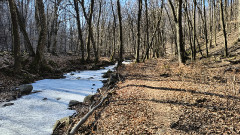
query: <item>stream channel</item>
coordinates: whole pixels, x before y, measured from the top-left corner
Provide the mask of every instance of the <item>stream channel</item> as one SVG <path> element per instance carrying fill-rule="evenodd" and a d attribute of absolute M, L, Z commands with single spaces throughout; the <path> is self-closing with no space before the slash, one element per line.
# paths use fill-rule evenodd
<path fill-rule="evenodd" d="M 64 75 L 67 78 L 59 79 L 46 79 L 38 81 L 32 83 L 33 87 L 33 92 L 40 91 L 36 93 L 24 96 L 14 101 L 10 101 L 15 105 L 4 107 L 0 107 L 0 135 L 50 135 L 52 132 L 53 126 L 57 120 L 67 116 L 73 115 L 77 111 L 68 109 L 68 104 L 70 100 L 76 100 L 82 102 L 85 96 L 96 93 L 97 89 L 103 86 L 102 79 L 103 81 L 102 75 L 109 70 L 113 70 L 116 65 L 112 65 L 99 70 L 90 70 L 71 72 Z"/>

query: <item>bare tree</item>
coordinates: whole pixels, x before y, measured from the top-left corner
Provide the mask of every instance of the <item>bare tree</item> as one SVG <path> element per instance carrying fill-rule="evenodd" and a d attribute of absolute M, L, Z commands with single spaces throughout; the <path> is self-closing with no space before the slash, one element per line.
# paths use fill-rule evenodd
<path fill-rule="evenodd" d="M 178 57 L 179 63 L 185 63 L 186 59 L 185 61 L 185 50 L 183 42 L 182 26 L 182 2 L 183 4 L 182 0 L 178 0 L 177 3 L 177 10 L 175 10 L 175 6 L 174 6 L 172 1 L 170 0 L 168 0 L 170 4 L 170 8 L 171 7 L 174 18 L 176 30 L 177 31 L 176 33 L 177 41 L 178 53 Z"/>
<path fill-rule="evenodd" d="M 138 12 L 138 16 L 137 29 L 138 34 L 136 35 L 138 36 L 137 45 L 136 60 L 136 62 L 140 62 L 140 57 L 139 59 L 140 55 L 140 48 L 141 34 L 140 30 L 141 28 L 140 29 L 141 25 L 141 21 L 142 7 L 142 0 L 140 0 L 138 1 L 139 7 L 137 8 L 139 8 Z"/>
<path fill-rule="evenodd" d="M 82 58 L 81 59 L 83 63 L 85 61 L 84 56 L 84 48 L 85 44 L 83 39 L 82 30 L 80 22 L 80 17 L 79 12 L 78 1 L 76 0 L 74 0 L 74 8 L 76 13 L 76 17 L 78 32 L 78 39 L 80 40 L 81 48 L 81 54 Z"/>
<path fill-rule="evenodd" d="M 87 20 L 89 33 L 88 34 L 88 41 L 87 45 L 88 53 L 87 61 L 91 60 L 90 59 L 90 43 L 91 41 L 93 46 L 95 58 L 95 62 L 98 62 L 99 58 L 98 57 L 98 52 L 96 46 L 95 40 L 94 39 L 94 35 L 92 27 L 92 20 L 94 5 L 94 0 L 91 0 L 90 6 L 89 13 L 87 14 L 84 4 L 84 0 L 83 0 L 80 2 L 82 7 L 85 19 Z"/>
<path fill-rule="evenodd" d="M 203 8 L 204 12 L 204 31 L 205 35 L 204 33 L 205 37 L 205 41 L 206 53 L 207 58 L 209 54 L 208 53 L 208 38 L 207 25 L 206 13 L 205 4 L 205 0 L 203 0 L 203 4 L 204 10 Z"/>
<path fill-rule="evenodd" d="M 33 56 L 35 56 L 35 52 L 34 51 L 30 40 L 28 34 L 26 30 L 26 26 L 25 23 L 26 21 L 23 16 L 23 10 L 22 13 L 19 12 L 17 6 L 15 2 L 14 1 L 14 5 L 16 9 L 18 21 L 18 24 L 20 28 L 21 33 L 22 32 L 26 45 L 28 53 L 29 51 L 29 56 L 35 57 Z"/>
<path fill-rule="evenodd" d="M 147 40 L 146 43 L 147 41 L 146 45 L 147 43 L 147 48 L 149 48 L 149 26 L 148 13 L 148 2 L 149 1 L 145 0 L 145 8 L 146 22 L 146 35 Z M 149 59 L 149 49 L 146 50 L 147 59 Z"/>
<path fill-rule="evenodd" d="M 116 51 L 115 53 L 116 49 L 116 16 L 115 15 L 114 8 L 112 0 L 111 1 L 111 6 L 113 17 L 113 52 L 111 60 L 115 59 L 115 55 Z"/>
<path fill-rule="evenodd" d="M 122 27 L 122 21 L 121 8 L 120 1 L 118 0 L 117 1 L 118 14 L 119 22 L 120 36 L 120 51 L 119 55 L 118 66 L 122 65 L 123 57 L 123 42 Z"/>
<path fill-rule="evenodd" d="M 56 55 L 57 53 L 57 35 L 59 27 L 58 16 L 59 16 L 58 12 L 59 8 L 60 3 L 61 5 L 62 0 L 55 0 L 54 5 L 54 11 L 53 15 L 52 28 L 53 32 L 51 33 L 53 33 L 52 42 L 52 54 Z"/>
<path fill-rule="evenodd" d="M 227 57 L 228 55 L 227 41 L 227 37 L 225 25 L 224 14 L 223 4 L 222 0 L 220 0 L 220 5 L 221 15 L 222 29 L 224 37 L 224 48 L 225 46 L 224 56 Z"/>
<path fill-rule="evenodd" d="M 14 0 L 9 0 L 8 3 L 9 1 L 9 6 L 11 15 L 12 27 L 12 35 L 14 47 L 13 50 L 14 48 L 14 67 L 16 72 L 19 72 L 21 68 L 21 61 L 20 44 L 20 39 L 18 29 L 18 25 L 17 12 L 17 8 Z"/>
<path fill-rule="evenodd" d="M 35 0 L 35 16 L 36 22 L 38 29 L 39 33 L 38 44 L 35 58 L 33 63 L 34 63 L 36 70 L 40 70 L 39 69 L 41 65 L 41 64 L 45 62 L 44 57 L 44 52 L 46 44 L 47 27 L 46 26 L 46 19 L 44 11 L 44 5 L 42 0 Z"/>

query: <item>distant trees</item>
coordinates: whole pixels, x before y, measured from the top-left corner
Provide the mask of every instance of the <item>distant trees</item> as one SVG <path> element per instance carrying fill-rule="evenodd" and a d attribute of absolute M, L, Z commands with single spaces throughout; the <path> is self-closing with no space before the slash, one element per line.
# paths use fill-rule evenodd
<path fill-rule="evenodd" d="M 238 1 L 214 0 L 171 0 L 163 1 L 137 0 L 129 1 L 113 0 L 109 1 L 105 0 L 101 0 L 97 1 L 93 0 L 70 0 L 66 1 L 60 0 L 47 0 L 43 2 L 38 1 L 34 2 L 29 0 L 13 0 L 15 3 L 17 24 L 21 33 L 19 33 L 19 42 L 20 48 L 19 52 L 28 52 L 29 56 L 35 57 L 35 62 L 40 61 L 44 61 L 44 54 L 48 53 L 52 55 L 63 54 L 79 55 L 82 61 L 90 61 L 92 58 L 96 63 L 100 56 L 111 57 L 112 60 L 117 59 L 122 62 L 127 54 L 136 58 L 136 62 L 144 61 L 145 59 L 169 55 L 176 55 L 180 63 L 185 63 L 189 56 L 194 61 L 198 57 L 202 57 L 211 55 L 211 48 L 218 45 L 217 37 L 219 32 L 223 33 L 225 48 L 223 55 L 228 56 L 228 42 L 227 35 L 237 28 L 238 21 L 237 12 Z M 11 15 L 4 12 L 9 8 L 3 3 L 10 3 L 4 0 L 0 2 L 0 9 L 3 14 L 0 15 L 0 27 L 4 27 L 4 40 L 10 45 L 1 45 L 0 50 L 10 50 L 16 48 L 11 39 L 8 33 L 12 33 L 13 38 L 14 34 L 13 24 L 9 23 L 11 18 L 8 17 Z M 0 45 L 2 40 L 0 32 Z"/>

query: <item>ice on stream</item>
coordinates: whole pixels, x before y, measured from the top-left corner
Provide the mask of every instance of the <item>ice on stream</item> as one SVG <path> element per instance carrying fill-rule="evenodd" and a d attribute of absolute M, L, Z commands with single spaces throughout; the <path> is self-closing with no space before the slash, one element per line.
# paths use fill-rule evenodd
<path fill-rule="evenodd" d="M 73 72 L 65 74 L 66 78 L 62 79 L 46 79 L 38 81 L 32 84 L 33 86 L 33 91 L 42 91 L 37 93 L 29 95 L 24 96 L 17 100 L 11 101 L 15 105 L 4 107 L 0 107 L 0 135 L 50 135 L 52 132 L 52 128 L 56 121 L 64 117 L 72 115 L 76 111 L 72 110 L 68 110 L 68 104 L 70 100 L 74 100 L 83 101 L 84 97 L 90 94 L 95 93 L 98 88 L 102 87 L 102 73 L 106 72 L 110 69 L 112 71 L 115 65 L 99 70 L 89 70 L 77 72 Z M 42 99 L 47 98 L 47 101 Z"/>

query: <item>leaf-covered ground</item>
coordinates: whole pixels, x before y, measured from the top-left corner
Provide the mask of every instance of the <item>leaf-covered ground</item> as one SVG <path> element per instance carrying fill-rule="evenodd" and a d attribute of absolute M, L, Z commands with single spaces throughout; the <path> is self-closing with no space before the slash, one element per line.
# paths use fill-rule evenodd
<path fill-rule="evenodd" d="M 117 83 L 116 91 L 106 105 L 100 108 L 99 108 L 79 130 L 78 134 L 84 134 L 88 133 L 97 134 L 240 134 L 240 114 L 239 73 L 237 70 L 237 65 L 222 64 L 223 66 L 210 64 L 212 60 L 207 59 L 193 63 L 180 66 L 175 62 L 165 59 L 154 59 L 143 63 L 126 65 L 119 70 L 120 73 L 125 76 L 125 81 Z M 80 119 L 81 115 L 77 115 L 73 120 L 74 121 L 71 126 L 65 127 L 65 131 Z"/>

